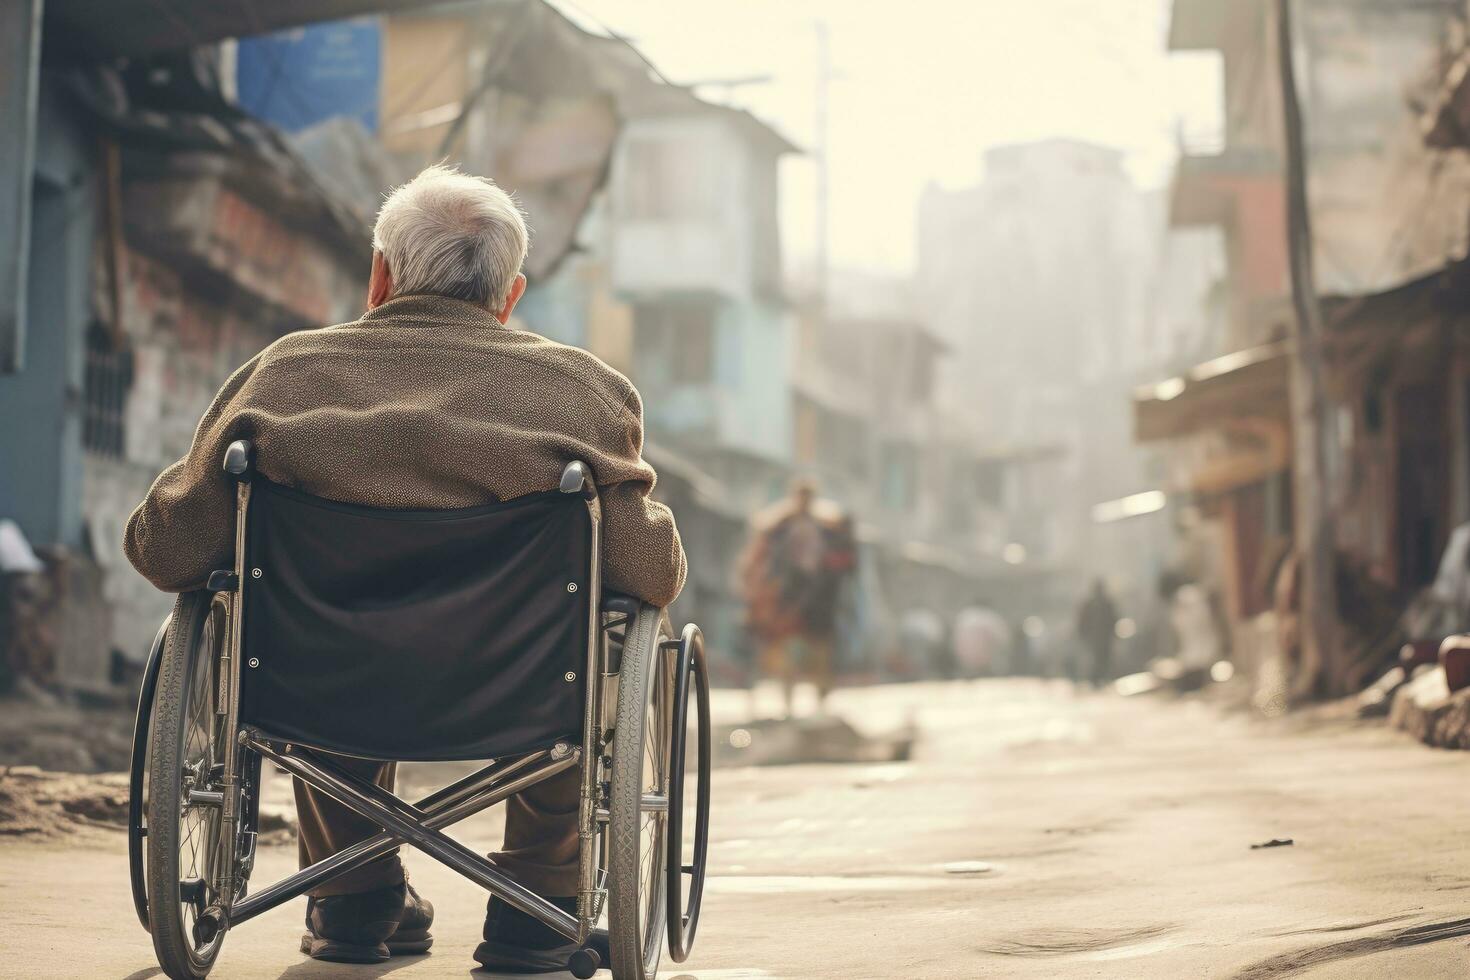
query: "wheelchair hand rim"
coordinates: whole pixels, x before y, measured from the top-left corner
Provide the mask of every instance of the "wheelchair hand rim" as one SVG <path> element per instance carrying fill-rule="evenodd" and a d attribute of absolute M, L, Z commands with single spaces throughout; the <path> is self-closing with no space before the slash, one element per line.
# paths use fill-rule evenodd
<path fill-rule="evenodd" d="M 129 788 L 128 837 L 130 882 L 135 911 L 144 930 L 151 931 L 146 881 L 145 840 L 147 835 L 145 801 L 145 784 L 147 768 L 149 733 L 164 643 L 173 617 L 171 613 L 165 616 L 151 646 L 141 682 L 132 743 Z"/>
<path fill-rule="evenodd" d="M 668 939 L 671 959 L 682 963 L 692 952 L 698 925 L 706 873 L 710 800 L 711 745 L 708 680 L 702 635 L 697 626 L 690 624 L 684 630 L 679 642 L 672 646 L 677 662 L 674 689 L 667 833 L 666 890 Z M 683 835 L 688 726 L 688 710 L 691 679 L 699 713 L 697 725 L 697 777 L 692 862 L 687 866 L 683 864 Z M 684 881 L 685 874 L 691 878 L 686 892 Z"/>

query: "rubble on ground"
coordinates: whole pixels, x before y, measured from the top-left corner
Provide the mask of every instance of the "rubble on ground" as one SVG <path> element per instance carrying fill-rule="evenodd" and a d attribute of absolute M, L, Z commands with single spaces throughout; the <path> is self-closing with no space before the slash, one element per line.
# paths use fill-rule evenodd
<path fill-rule="evenodd" d="M 33 765 L 0 766 L 0 839 L 17 838 L 42 841 L 55 839 L 92 829 L 125 831 L 127 825 L 129 787 L 127 774 L 123 772 L 92 774 L 50 772 Z M 295 838 L 295 816 L 292 806 L 263 804 L 259 812 L 259 843 L 263 845 L 291 844 Z"/>
<path fill-rule="evenodd" d="M 130 764 L 134 713 L 132 706 L 88 707 L 80 704 L 7 697 L 0 701 L 0 764 L 37 766 L 46 771 L 81 773 L 113 772 L 126 770 Z"/>
<path fill-rule="evenodd" d="M 1442 668 L 1437 666 L 1423 671 L 1401 687 L 1394 696 L 1389 718 L 1392 725 L 1431 746 L 1456 749 L 1470 749 L 1470 689 L 1451 693 Z"/>
<path fill-rule="evenodd" d="M 21 836 L 34 839 L 50 839 L 90 828 L 125 829 L 128 806 L 128 781 L 125 773 L 88 774 L 47 772 L 36 766 L 0 766 L 0 836 Z"/>

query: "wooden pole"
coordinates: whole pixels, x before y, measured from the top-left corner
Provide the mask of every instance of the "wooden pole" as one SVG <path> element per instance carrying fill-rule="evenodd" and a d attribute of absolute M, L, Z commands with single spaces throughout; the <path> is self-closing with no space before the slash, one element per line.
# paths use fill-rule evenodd
<path fill-rule="evenodd" d="M 1290 394 L 1293 435 L 1295 544 L 1300 562 L 1300 607 L 1302 670 L 1293 683 L 1293 698 L 1339 693 L 1346 680 L 1338 626 L 1332 496 L 1328 470 L 1332 422 L 1327 394 L 1322 317 L 1315 284 L 1303 121 L 1294 72 L 1291 0 L 1276 0 L 1277 42 L 1284 118 L 1288 248 L 1293 305 L 1295 350 L 1291 358 Z"/>
<path fill-rule="evenodd" d="M 43 0 L 0 0 L 0 117 L 5 123 L 5 136 L 0 139 L 0 376 L 21 371 L 24 361 L 31 212 L 41 56 L 40 45 Z"/>

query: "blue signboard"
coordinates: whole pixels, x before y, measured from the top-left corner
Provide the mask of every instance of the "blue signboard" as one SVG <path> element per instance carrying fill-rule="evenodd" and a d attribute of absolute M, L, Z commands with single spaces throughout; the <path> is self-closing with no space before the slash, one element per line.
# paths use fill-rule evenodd
<path fill-rule="evenodd" d="M 239 103 L 245 110 L 288 131 L 298 131 L 328 118 L 343 116 L 358 119 L 369 132 L 377 131 L 381 69 L 381 30 L 378 18 L 366 17 L 314 25 L 239 40 L 237 58 L 237 90 Z"/>

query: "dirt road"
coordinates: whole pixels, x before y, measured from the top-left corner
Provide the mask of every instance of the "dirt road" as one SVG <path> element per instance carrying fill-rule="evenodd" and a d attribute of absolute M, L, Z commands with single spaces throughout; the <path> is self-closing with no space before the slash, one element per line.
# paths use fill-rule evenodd
<path fill-rule="evenodd" d="M 665 978 L 1192 978 L 1418 978 L 1470 976 L 1470 863 L 1465 814 L 1470 812 L 1470 756 L 1427 750 L 1379 727 L 1253 722 L 1196 702 L 1120 700 L 1036 681 L 875 688 L 839 694 L 834 707 L 861 724 L 881 728 L 914 715 L 924 735 L 914 760 L 902 764 L 727 769 L 719 772 L 713 867 L 699 947 L 689 964 L 664 967 Z M 131 915 L 121 835 L 94 830 L 63 844 L 5 842 L 0 852 L 0 976 L 142 978 L 155 975 L 150 942 Z M 333 967 L 304 960 L 296 951 L 303 902 L 287 906 L 230 934 L 214 975 L 223 978 L 466 977 L 484 906 L 475 889 L 420 855 L 409 856 L 414 881 L 440 908 L 433 954 L 376 967 Z M 293 848 L 269 847 L 256 868 L 257 882 L 291 869 Z M 462 839 L 487 847 L 498 830 L 493 817 L 467 828 Z M 1290 837 L 1294 846 L 1252 850 L 1250 844 Z"/>

